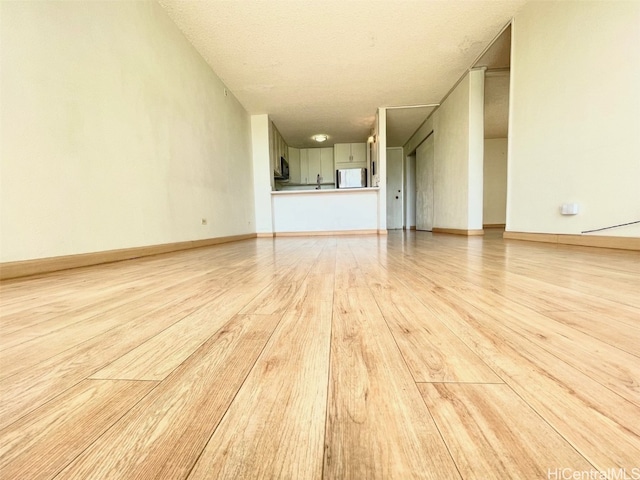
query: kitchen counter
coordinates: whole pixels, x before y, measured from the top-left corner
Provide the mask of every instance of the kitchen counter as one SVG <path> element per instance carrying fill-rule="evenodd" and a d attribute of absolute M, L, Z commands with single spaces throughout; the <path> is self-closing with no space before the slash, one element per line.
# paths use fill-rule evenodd
<path fill-rule="evenodd" d="M 310 184 L 285 182 L 275 181 L 276 185 L 290 187 L 313 187 L 317 186 L 317 183 Z M 321 183 L 321 186 L 335 186 L 335 182 L 327 182 L 325 183 Z"/>
<path fill-rule="evenodd" d="M 330 193 L 334 194 L 339 193 L 360 193 L 370 191 L 379 191 L 379 187 L 365 187 L 361 188 L 357 188 L 329 189 L 330 188 L 324 189 L 296 190 L 290 190 L 272 191 L 271 194 L 274 195 L 285 195 L 308 194 L 315 194 Z"/>
<path fill-rule="evenodd" d="M 275 191 L 301 191 L 316 190 L 317 184 L 286 183 L 277 182 L 275 184 Z M 321 189 L 335 189 L 335 183 L 330 182 L 326 182 L 321 184 Z"/>
<path fill-rule="evenodd" d="M 378 207 L 379 201 L 379 187 L 374 187 L 365 188 L 271 191 L 272 206 L 273 230 L 276 235 L 299 234 L 332 234 L 355 233 L 379 233 Z"/>

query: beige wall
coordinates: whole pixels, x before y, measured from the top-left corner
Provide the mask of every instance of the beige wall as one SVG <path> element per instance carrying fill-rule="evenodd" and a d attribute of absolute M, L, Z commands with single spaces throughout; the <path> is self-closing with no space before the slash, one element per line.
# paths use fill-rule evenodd
<path fill-rule="evenodd" d="M 407 154 L 414 152 L 417 148 L 427 137 L 434 129 L 434 121 L 435 113 L 436 109 L 425 121 L 412 136 L 403 147 L 404 152 Z"/>
<path fill-rule="evenodd" d="M 273 233 L 273 216 L 271 198 L 271 193 L 273 189 L 273 174 L 269 143 L 271 122 L 267 114 L 251 116 L 251 124 L 253 157 L 254 187 L 254 204 L 256 220 L 256 233 Z"/>
<path fill-rule="evenodd" d="M 225 96 L 225 86 L 155 2 L 1 2 L 1 74 L 2 98 L 0 139 L 1 261 L 12 261 L 255 232 L 250 117 L 230 92 Z"/>
<path fill-rule="evenodd" d="M 443 103 L 435 112 L 434 127 L 434 174 L 435 178 L 434 187 L 434 227 L 466 229 L 468 218 L 468 189 L 469 111 L 469 78 L 467 74 L 460 83 Z"/>
<path fill-rule="evenodd" d="M 483 186 L 482 182 L 483 142 L 484 131 L 483 126 L 483 111 L 484 71 L 478 70 L 469 72 L 434 113 L 434 174 L 435 178 L 434 189 L 434 227 L 461 229 L 482 229 L 482 204 Z"/>
<path fill-rule="evenodd" d="M 377 139 L 374 145 L 374 158 L 377 158 L 377 175 L 380 180 L 378 183 L 379 190 L 378 201 L 378 227 L 381 232 L 387 230 L 386 217 L 387 208 L 386 203 L 386 158 L 387 154 L 386 131 L 386 108 L 379 108 L 376 114 L 376 120 L 374 130 L 374 134 Z"/>
<path fill-rule="evenodd" d="M 404 151 L 410 154 L 434 131 L 433 148 L 434 155 L 433 178 L 433 205 L 429 212 L 429 218 L 433 210 L 433 228 L 482 229 L 483 180 L 484 94 L 484 70 L 471 70 L 460 82 L 444 101 L 407 142 L 403 147 Z M 424 201 L 417 200 L 421 194 L 418 190 L 416 205 L 424 205 Z M 423 200 L 431 195 L 422 192 Z M 420 218 L 420 212 L 416 212 L 416 219 Z M 422 179 L 423 185 L 428 179 Z"/>
<path fill-rule="evenodd" d="M 534 2 L 527 4 L 514 20 L 511 74 L 511 103 L 510 108 L 507 229 L 513 231 L 575 234 L 587 230 L 640 220 L 640 28 L 640 2 L 597 2 Z M 602 231 L 600 235 L 640 236 L 640 225 Z M 570 202 L 578 203 L 581 211 L 577 216 L 561 216 L 560 205 Z"/>
<path fill-rule="evenodd" d="M 483 224 L 504 224 L 506 220 L 506 202 L 507 180 L 507 138 L 497 138 L 495 139 L 485 139 L 484 144 L 484 190 L 483 213 Z"/>

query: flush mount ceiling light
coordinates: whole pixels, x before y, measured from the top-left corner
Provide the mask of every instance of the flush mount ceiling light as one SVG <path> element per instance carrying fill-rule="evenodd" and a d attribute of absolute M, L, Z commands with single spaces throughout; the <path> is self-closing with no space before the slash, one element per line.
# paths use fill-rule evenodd
<path fill-rule="evenodd" d="M 328 138 L 329 137 L 325 134 L 318 134 L 311 137 L 313 140 L 320 143 L 326 141 Z"/>

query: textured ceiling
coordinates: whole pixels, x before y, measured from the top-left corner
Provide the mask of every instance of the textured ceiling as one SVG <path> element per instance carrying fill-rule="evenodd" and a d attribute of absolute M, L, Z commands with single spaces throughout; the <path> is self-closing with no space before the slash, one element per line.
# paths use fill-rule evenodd
<path fill-rule="evenodd" d="M 487 67 L 487 73 L 485 81 L 485 113 L 484 118 L 485 138 L 506 138 L 508 130 L 509 69 L 510 69 L 511 26 L 509 25 L 504 30 L 493 42 L 483 55 L 479 58 L 473 67 Z M 404 145 L 411 136 L 437 107 L 423 107 L 419 108 L 387 109 L 387 147 L 399 147 Z"/>
<path fill-rule="evenodd" d="M 383 1 L 333 0 L 208 1 L 160 0 L 165 10 L 250 114 L 268 113 L 289 145 L 297 147 L 313 146 L 309 138 L 316 133 L 326 133 L 330 136 L 328 144 L 365 140 L 374 121 L 376 109 L 381 106 L 388 106 L 438 103 L 522 6 L 526 0 L 476 0 L 472 1 L 390 0 Z"/>
<path fill-rule="evenodd" d="M 510 65 L 511 37 L 511 25 L 509 25 L 495 40 L 487 51 L 478 59 L 474 65 L 474 67 L 486 67 L 490 70 L 503 69 L 508 69 Z"/>
<path fill-rule="evenodd" d="M 435 109 L 437 107 L 422 107 L 418 108 L 387 109 L 387 147 L 402 147 Z"/>

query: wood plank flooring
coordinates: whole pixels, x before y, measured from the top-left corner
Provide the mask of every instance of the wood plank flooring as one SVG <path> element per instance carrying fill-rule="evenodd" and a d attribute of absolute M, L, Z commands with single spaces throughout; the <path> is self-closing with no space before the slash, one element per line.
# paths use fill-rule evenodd
<path fill-rule="evenodd" d="M 249 240 L 0 283 L 0 479 L 81 479 L 461 479 L 640 478 L 640 253 L 504 240 L 492 230 L 483 239 L 415 232 L 390 232 L 389 236 L 303 237 Z"/>

